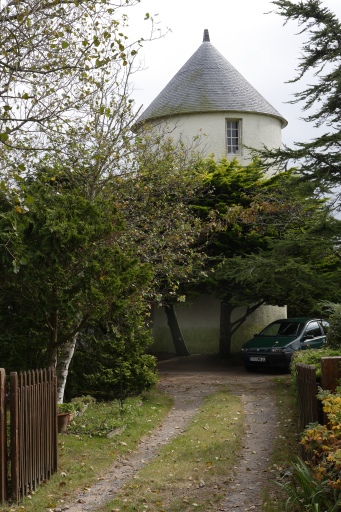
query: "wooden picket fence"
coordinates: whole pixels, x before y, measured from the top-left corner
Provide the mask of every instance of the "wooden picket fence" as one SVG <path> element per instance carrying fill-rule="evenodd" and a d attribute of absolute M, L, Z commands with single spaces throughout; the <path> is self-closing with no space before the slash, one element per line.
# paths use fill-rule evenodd
<path fill-rule="evenodd" d="M 0 432 L 0 466 L 1 470 L 0 499 L 2 503 L 10 496 L 14 502 L 19 502 L 21 498 L 35 490 L 41 482 L 48 480 L 57 469 L 58 460 L 57 447 L 57 383 L 54 369 L 37 370 L 19 373 L 14 372 L 10 373 L 9 392 L 9 437 L 7 433 L 6 386 L 5 371 L 0 369 L 1 383 L 0 399 L 1 403 Z"/>
<path fill-rule="evenodd" d="M 307 424 L 319 421 L 326 424 L 328 420 L 323 416 L 319 415 L 319 405 L 317 397 L 318 387 L 316 376 L 316 370 L 315 366 L 300 364 L 296 364 L 296 375 L 298 398 L 300 421 L 300 428 L 302 432 Z M 330 390 L 332 393 L 340 383 L 341 375 L 341 357 L 326 357 L 321 359 L 321 381 L 320 385 L 323 390 Z"/>

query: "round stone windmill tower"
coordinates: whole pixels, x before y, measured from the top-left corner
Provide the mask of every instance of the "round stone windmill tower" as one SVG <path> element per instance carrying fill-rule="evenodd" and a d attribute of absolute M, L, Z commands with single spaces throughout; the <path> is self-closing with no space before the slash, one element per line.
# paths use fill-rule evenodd
<path fill-rule="evenodd" d="M 151 122 L 155 126 L 159 124 L 167 124 L 174 139 L 180 138 L 190 144 L 194 138 L 201 134 L 202 151 L 207 155 L 212 154 L 218 159 L 222 157 L 237 157 L 241 164 L 250 163 L 250 154 L 246 146 L 259 149 L 265 145 L 270 148 L 277 148 L 281 146 L 281 129 L 287 125 L 286 121 L 225 58 L 210 42 L 208 30 L 204 30 L 203 42 L 195 52 L 142 114 L 137 122 Z"/>
<path fill-rule="evenodd" d="M 260 149 L 264 146 L 278 149 L 281 145 L 281 131 L 288 123 L 279 113 L 225 58 L 210 42 L 209 31 L 205 30 L 202 44 L 176 74 L 138 119 L 137 126 L 146 123 L 157 129 L 165 130 L 175 140 L 181 140 L 190 146 L 194 140 L 199 140 L 199 147 L 195 148 L 202 152 L 203 156 L 213 155 L 217 160 L 223 157 L 237 158 L 242 165 L 247 165 L 252 160 L 248 147 Z M 190 353 L 217 353 L 219 348 L 220 315 L 221 307 L 220 301 L 214 297 L 203 296 L 195 298 L 190 304 L 176 306 L 178 322 L 187 344 Z M 250 315 L 233 337 L 232 351 L 237 352 L 242 344 L 255 333 L 272 321 L 286 316 L 286 307 L 262 306 Z M 155 308 L 153 330 L 156 352 L 174 352 L 174 346 L 168 326 L 165 312 L 160 308 Z M 234 322 L 243 316 L 248 306 L 235 308 L 232 314 Z"/>

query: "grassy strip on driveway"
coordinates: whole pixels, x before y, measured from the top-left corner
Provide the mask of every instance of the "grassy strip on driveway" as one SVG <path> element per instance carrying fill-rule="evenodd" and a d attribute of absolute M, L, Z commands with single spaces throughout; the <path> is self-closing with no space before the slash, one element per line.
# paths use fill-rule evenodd
<path fill-rule="evenodd" d="M 211 395 L 205 399 L 205 403 L 191 422 L 183 434 L 172 441 L 160 451 L 158 457 L 139 471 L 135 478 L 119 491 L 116 498 L 105 506 L 101 506 L 101 512 L 110 512 L 114 511 L 127 512 L 137 511 L 159 512 L 163 511 L 182 512 L 193 509 L 206 511 L 211 509 L 225 497 L 227 476 L 236 464 L 241 449 L 244 430 L 244 417 L 241 402 L 239 397 L 229 394 L 224 388 L 219 392 Z"/>
<path fill-rule="evenodd" d="M 140 439 L 155 427 L 160 424 L 171 408 L 173 403 L 172 399 L 156 388 L 140 397 L 127 399 L 124 403 L 122 411 L 118 402 L 101 402 L 90 406 L 82 416 L 78 417 L 70 429 L 74 434 L 59 434 L 58 449 L 59 458 L 58 471 L 51 479 L 42 485 L 19 505 L 0 506 L 0 512 L 24 511 L 29 512 L 46 512 L 60 506 L 76 497 L 78 492 L 86 489 L 94 483 L 102 472 L 114 463 L 116 459 L 134 450 Z"/>

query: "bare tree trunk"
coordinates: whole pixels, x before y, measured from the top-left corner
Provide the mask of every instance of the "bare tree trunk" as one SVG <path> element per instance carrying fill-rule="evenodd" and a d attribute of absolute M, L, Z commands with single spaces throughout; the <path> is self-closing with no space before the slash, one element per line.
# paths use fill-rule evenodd
<path fill-rule="evenodd" d="M 63 403 L 65 389 L 69 368 L 75 349 L 78 337 L 79 330 L 88 318 L 88 315 L 78 315 L 78 323 L 76 323 L 72 331 L 64 335 L 64 339 L 60 339 L 58 335 L 59 317 L 59 312 L 57 309 L 48 320 L 48 323 L 51 331 L 48 352 L 48 365 L 56 369 L 57 379 L 57 391 L 58 403 Z"/>
<path fill-rule="evenodd" d="M 56 369 L 57 377 L 57 393 L 58 403 L 63 403 L 65 388 L 69 370 L 70 363 L 74 354 L 78 336 L 77 332 L 71 339 L 66 342 L 59 348 L 58 355 L 58 361 Z"/>
<path fill-rule="evenodd" d="M 189 356 L 190 354 L 187 348 L 185 340 L 181 331 L 175 311 L 174 304 L 168 302 L 164 307 L 173 342 L 177 357 L 178 356 Z"/>
<path fill-rule="evenodd" d="M 253 312 L 265 303 L 265 301 L 261 301 L 255 304 L 245 306 L 245 313 L 236 320 L 232 322 L 232 313 L 236 306 L 233 306 L 228 303 L 228 299 L 226 299 L 221 301 L 220 324 L 219 349 L 219 354 L 223 357 L 229 357 L 231 354 L 231 349 L 232 337 L 233 335 Z"/>

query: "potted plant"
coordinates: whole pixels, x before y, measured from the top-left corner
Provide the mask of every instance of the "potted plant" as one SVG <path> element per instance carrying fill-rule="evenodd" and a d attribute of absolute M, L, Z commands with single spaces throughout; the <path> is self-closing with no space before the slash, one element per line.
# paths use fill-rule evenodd
<path fill-rule="evenodd" d="M 72 420 L 73 419 L 76 412 L 75 406 L 71 403 L 60 403 L 62 404 L 58 404 L 58 415 L 57 413 L 58 420 L 58 432 L 61 432 L 66 430 L 67 426 Z"/>

